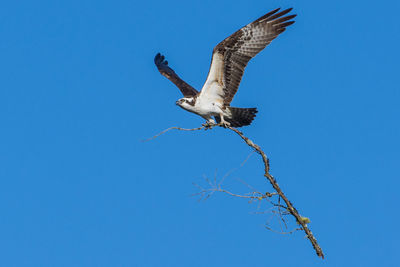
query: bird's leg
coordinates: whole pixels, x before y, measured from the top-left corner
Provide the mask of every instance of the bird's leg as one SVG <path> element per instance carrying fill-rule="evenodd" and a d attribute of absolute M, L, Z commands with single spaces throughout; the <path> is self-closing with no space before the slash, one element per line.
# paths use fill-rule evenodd
<path fill-rule="evenodd" d="M 223 114 L 221 112 L 220 117 L 220 121 L 219 125 L 225 128 L 226 128 L 231 125 L 230 124 L 230 123 L 224 120 Z"/>

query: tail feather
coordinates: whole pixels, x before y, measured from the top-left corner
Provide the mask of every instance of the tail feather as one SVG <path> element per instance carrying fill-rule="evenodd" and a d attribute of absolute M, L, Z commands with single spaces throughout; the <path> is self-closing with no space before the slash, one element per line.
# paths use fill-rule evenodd
<path fill-rule="evenodd" d="M 256 108 L 244 108 L 228 107 L 229 110 L 231 114 L 231 116 L 224 116 L 224 120 L 228 122 L 229 122 L 232 127 L 240 127 L 250 125 L 253 120 L 255 117 L 257 112 L 258 112 Z M 219 124 L 220 120 L 219 116 L 214 117 Z"/>

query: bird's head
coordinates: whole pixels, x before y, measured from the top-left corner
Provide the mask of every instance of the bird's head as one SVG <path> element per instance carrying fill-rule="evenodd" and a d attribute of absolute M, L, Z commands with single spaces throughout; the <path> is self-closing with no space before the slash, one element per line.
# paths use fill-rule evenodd
<path fill-rule="evenodd" d="M 192 97 L 186 97 L 182 98 L 177 101 L 176 100 L 176 105 L 180 106 L 180 107 L 188 110 L 192 109 L 195 103 L 195 99 Z"/>

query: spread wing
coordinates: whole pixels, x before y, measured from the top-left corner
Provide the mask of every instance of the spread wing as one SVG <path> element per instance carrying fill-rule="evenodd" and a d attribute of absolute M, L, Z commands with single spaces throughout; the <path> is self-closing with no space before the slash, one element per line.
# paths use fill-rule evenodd
<path fill-rule="evenodd" d="M 249 61 L 268 45 L 274 39 L 281 33 L 285 31 L 286 27 L 294 23 L 294 21 L 290 21 L 297 15 L 292 15 L 284 16 L 292 10 L 292 8 L 279 12 L 279 8 L 268 13 L 240 29 L 217 45 L 213 51 L 212 61 L 207 79 L 200 94 L 200 97 L 212 98 L 221 101 L 225 106 L 229 105 L 238 89 L 245 68 Z"/>
<path fill-rule="evenodd" d="M 190 97 L 194 96 L 198 94 L 198 91 L 192 87 L 184 81 L 175 73 L 173 69 L 168 66 L 168 61 L 166 61 L 164 56 L 159 53 L 155 56 L 154 61 L 160 73 L 171 81 L 179 88 L 182 93 L 184 97 Z"/>

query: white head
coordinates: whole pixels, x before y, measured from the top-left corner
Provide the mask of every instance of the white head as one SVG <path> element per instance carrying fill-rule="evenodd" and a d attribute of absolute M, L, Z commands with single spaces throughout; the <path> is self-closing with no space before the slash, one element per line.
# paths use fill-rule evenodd
<path fill-rule="evenodd" d="M 177 101 L 176 100 L 176 105 L 177 105 L 184 109 L 188 110 L 192 110 L 194 108 L 195 102 L 195 98 L 193 97 L 185 97 L 183 98 L 182 98 Z"/>

